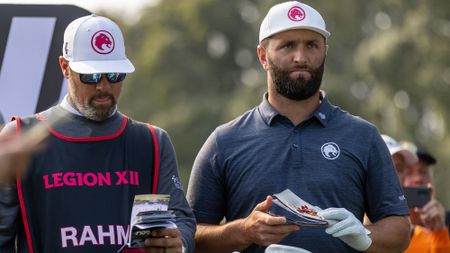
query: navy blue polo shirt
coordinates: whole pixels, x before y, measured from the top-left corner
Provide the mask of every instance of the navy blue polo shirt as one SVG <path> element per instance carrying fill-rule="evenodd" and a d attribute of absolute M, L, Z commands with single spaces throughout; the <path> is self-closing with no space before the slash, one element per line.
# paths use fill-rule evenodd
<path fill-rule="evenodd" d="M 276 111 L 268 102 L 266 93 L 261 104 L 232 121 L 218 127 L 210 136 L 200 151 L 194 163 L 189 185 L 187 197 L 196 217 L 198 223 L 219 224 L 223 217 L 230 221 L 248 216 L 256 205 L 269 195 L 280 192 L 288 188 L 308 202 L 323 209 L 331 207 L 346 208 L 362 221 L 365 212 L 372 222 L 394 215 L 408 215 L 408 209 L 388 150 L 375 126 L 331 104 L 322 91 L 322 102 L 311 116 L 295 127 L 291 121 Z M 279 243 L 306 248 L 314 252 L 353 252 L 351 248 L 338 239 L 326 234 L 323 228 L 304 227 L 288 236 Z M 242 252 L 264 252 L 264 247 L 253 245 Z"/>

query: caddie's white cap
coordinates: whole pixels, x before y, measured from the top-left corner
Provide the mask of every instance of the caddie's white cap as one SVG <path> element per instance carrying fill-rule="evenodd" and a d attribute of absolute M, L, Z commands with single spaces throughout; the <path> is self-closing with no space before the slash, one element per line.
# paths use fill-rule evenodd
<path fill-rule="evenodd" d="M 126 58 L 124 40 L 120 28 L 110 19 L 93 14 L 87 16 L 81 17 L 71 22 L 67 27 L 64 34 L 63 53 L 63 57 L 69 61 L 70 68 L 76 72 L 85 74 L 104 73 L 133 73 L 135 69 L 132 63 Z"/>
<path fill-rule="evenodd" d="M 320 13 L 313 8 L 305 4 L 295 1 L 291 1 L 274 5 L 268 12 L 260 25 L 259 42 L 277 33 L 289 30 L 298 29 L 305 29 L 314 31 L 320 33 L 327 39 L 331 34 L 326 29 L 325 22 Z"/>
<path fill-rule="evenodd" d="M 391 155 L 391 156 L 397 153 L 398 153 L 403 156 L 407 165 L 411 165 L 417 162 L 418 161 L 418 157 L 416 153 L 417 147 L 416 149 L 415 145 L 409 142 L 403 142 L 399 143 L 394 139 L 392 137 L 383 134 L 381 135 L 388 148 Z"/>
<path fill-rule="evenodd" d="M 311 252 L 302 248 L 295 247 L 284 245 L 276 244 L 272 244 L 268 247 L 266 248 L 265 253 L 311 253 Z"/>

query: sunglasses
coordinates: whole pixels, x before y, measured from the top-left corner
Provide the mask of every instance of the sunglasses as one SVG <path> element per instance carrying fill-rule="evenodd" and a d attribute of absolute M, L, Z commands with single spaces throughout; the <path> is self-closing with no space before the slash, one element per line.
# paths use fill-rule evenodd
<path fill-rule="evenodd" d="M 117 83 L 121 82 L 125 79 L 126 75 L 126 73 L 98 73 L 94 74 L 79 74 L 81 82 L 85 84 L 90 84 L 95 85 L 99 83 L 102 79 L 104 75 L 110 83 Z"/>

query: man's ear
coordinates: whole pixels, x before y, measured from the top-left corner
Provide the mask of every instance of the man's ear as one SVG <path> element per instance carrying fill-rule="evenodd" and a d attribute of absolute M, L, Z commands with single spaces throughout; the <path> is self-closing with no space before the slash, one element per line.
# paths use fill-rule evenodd
<path fill-rule="evenodd" d="M 70 69 L 69 67 L 69 63 L 66 59 L 65 60 L 63 56 L 59 56 L 59 62 L 63 76 L 67 79 L 69 78 Z"/>
<path fill-rule="evenodd" d="M 260 43 L 257 47 L 257 54 L 260 62 L 264 69 L 265 70 L 267 71 L 269 68 L 268 69 L 267 54 L 266 50 Z"/>

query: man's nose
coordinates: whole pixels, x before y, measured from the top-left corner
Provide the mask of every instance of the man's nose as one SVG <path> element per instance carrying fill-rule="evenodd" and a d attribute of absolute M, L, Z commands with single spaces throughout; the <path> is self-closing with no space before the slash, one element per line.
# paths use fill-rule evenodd
<path fill-rule="evenodd" d="M 416 186 L 423 186 L 427 184 L 427 183 L 424 177 L 419 174 L 415 174 L 414 176 L 413 174 L 413 179 L 412 181 L 415 187 Z"/>
<path fill-rule="evenodd" d="M 102 78 L 98 84 L 96 84 L 96 89 L 102 91 L 110 89 L 111 84 L 110 83 L 107 79 L 106 76 L 102 76 Z"/>
<path fill-rule="evenodd" d="M 307 63 L 307 57 L 305 49 L 302 47 L 297 47 L 294 53 L 294 59 L 293 59 L 295 63 L 299 63 L 302 64 Z"/>

